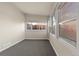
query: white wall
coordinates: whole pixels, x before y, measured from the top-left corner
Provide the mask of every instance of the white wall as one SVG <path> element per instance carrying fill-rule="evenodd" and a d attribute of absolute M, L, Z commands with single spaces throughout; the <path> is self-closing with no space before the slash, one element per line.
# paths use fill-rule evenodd
<path fill-rule="evenodd" d="M 28 30 L 27 32 L 26 30 L 26 34 L 25 38 L 28 39 L 48 39 L 47 32 L 46 30 L 41 30 L 43 31 L 37 30 Z"/>
<path fill-rule="evenodd" d="M 25 26 L 26 30 L 24 31 L 26 31 L 25 35 L 25 39 L 47 39 L 48 38 L 47 31 L 48 30 L 41 30 L 43 31 L 35 30 L 27 30 L 27 25 Z M 48 17 L 44 16 L 32 15 L 25 15 L 26 18 L 25 23 L 26 25 L 28 21 L 29 22 L 43 22 L 47 23 L 47 21 Z"/>
<path fill-rule="evenodd" d="M 9 47 L 24 39 L 24 18 L 22 14 L 20 12 L 16 7 L 9 3 L 2 3 L 1 1 L 0 6 L 0 51 L 4 50 Z"/>
<path fill-rule="evenodd" d="M 29 22 L 47 22 L 48 18 L 47 16 L 35 15 L 25 14 L 25 16 L 26 20 L 24 21 Z"/>
<path fill-rule="evenodd" d="M 57 55 L 62 56 L 72 56 L 79 55 L 78 51 L 79 53 L 79 12 L 78 14 L 79 10 L 79 3 L 74 3 L 76 7 L 75 8 L 75 17 L 73 18 L 77 19 L 76 24 L 76 26 L 77 30 L 76 28 L 77 34 L 77 41 L 76 46 L 73 45 L 69 43 L 63 39 L 59 37 L 58 38 L 58 33 L 59 31 L 57 25 L 56 26 L 56 32 L 55 30 L 56 34 L 54 35 L 51 33 L 50 32 L 49 39 L 49 40 Z M 57 15 L 58 11 L 56 11 L 55 18 L 56 16 L 56 20 L 60 20 L 58 18 L 58 13 Z M 74 12 L 73 14 L 70 15 L 74 16 Z M 69 10 L 72 11 L 74 10 Z M 74 7 L 73 5 L 72 7 Z M 70 13 L 69 12 L 69 14 L 70 14 Z"/>
<path fill-rule="evenodd" d="M 57 55 L 60 56 L 71 56 L 78 55 L 77 52 L 77 48 L 73 46 L 64 40 L 62 39 L 56 39 L 56 37 L 52 34 L 50 32 L 50 36 L 49 40 Z"/>

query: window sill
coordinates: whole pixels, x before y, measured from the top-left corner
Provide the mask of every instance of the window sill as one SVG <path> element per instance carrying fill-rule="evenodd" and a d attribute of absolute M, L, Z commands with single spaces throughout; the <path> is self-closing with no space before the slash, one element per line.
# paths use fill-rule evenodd
<path fill-rule="evenodd" d="M 59 40 L 63 40 L 64 41 L 70 45 L 72 45 L 74 47 L 78 46 L 77 45 L 77 43 L 71 40 L 65 38 L 59 37 Z"/>

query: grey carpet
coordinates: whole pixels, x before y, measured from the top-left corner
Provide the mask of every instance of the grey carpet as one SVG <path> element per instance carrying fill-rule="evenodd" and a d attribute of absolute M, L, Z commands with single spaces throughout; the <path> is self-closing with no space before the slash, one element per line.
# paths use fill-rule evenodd
<path fill-rule="evenodd" d="M 56 55 L 50 44 L 48 40 L 23 40 L 23 41 L 9 48 L 2 52 L 0 52 L 0 56 L 56 56 Z"/>

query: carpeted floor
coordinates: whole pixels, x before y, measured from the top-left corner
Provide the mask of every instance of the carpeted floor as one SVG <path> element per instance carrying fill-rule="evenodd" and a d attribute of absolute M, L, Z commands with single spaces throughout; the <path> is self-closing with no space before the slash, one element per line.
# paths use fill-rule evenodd
<path fill-rule="evenodd" d="M 47 40 L 23 40 L 23 41 L 19 43 L 14 46 L 13 46 L 2 52 L 0 52 L 0 56 L 56 56 L 56 55 L 50 44 L 51 43 Z"/>

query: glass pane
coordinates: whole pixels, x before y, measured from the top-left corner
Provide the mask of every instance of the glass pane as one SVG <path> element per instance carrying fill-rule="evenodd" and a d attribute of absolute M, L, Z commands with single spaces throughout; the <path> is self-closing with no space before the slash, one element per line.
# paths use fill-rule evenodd
<path fill-rule="evenodd" d="M 45 30 L 47 26 L 47 24 L 43 23 L 32 23 L 32 29 L 35 30 Z"/>
<path fill-rule="evenodd" d="M 42 23 L 30 22 L 31 23 L 27 23 L 27 30 L 46 30 L 47 28 L 47 23 Z"/>
<path fill-rule="evenodd" d="M 52 21 L 53 25 L 52 33 L 55 34 L 55 30 L 56 22 L 54 15 L 53 18 L 53 23 Z"/>
<path fill-rule="evenodd" d="M 78 9 L 79 10 L 77 7 L 79 4 L 75 3 L 66 3 L 68 2 L 64 3 L 63 5 L 59 10 L 59 36 L 68 42 L 72 44 L 75 44 L 76 46 L 76 21 L 78 13 Z"/>
<path fill-rule="evenodd" d="M 31 30 L 31 25 L 33 24 L 29 23 L 27 25 L 27 30 Z"/>
<path fill-rule="evenodd" d="M 59 24 L 59 35 L 62 37 L 73 41 L 76 42 L 76 20 L 71 20 L 73 21 L 64 22 Z"/>

